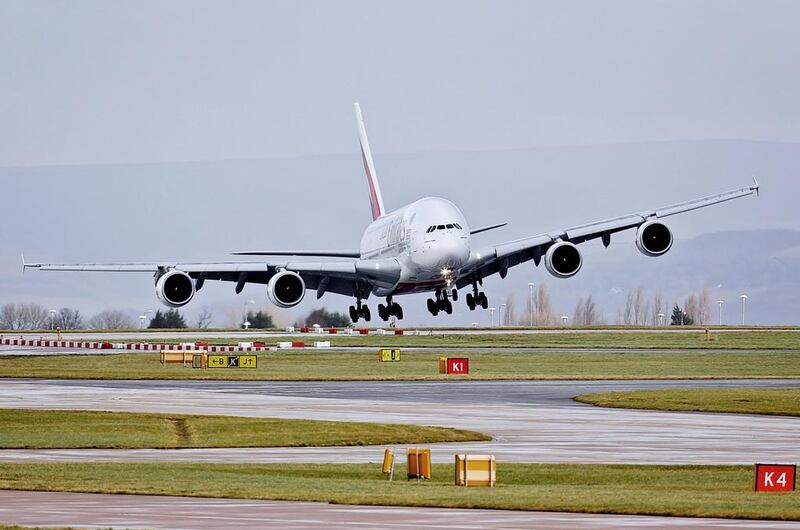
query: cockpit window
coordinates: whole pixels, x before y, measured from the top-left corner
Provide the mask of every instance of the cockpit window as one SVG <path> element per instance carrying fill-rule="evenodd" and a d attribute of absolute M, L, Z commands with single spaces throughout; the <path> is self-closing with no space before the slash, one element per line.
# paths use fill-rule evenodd
<path fill-rule="evenodd" d="M 445 228 L 445 226 L 443 225 L 437 225 L 436 229 L 439 230 L 444 230 Z"/>
<path fill-rule="evenodd" d="M 462 228 L 459 224 L 455 223 L 454 222 L 454 226 L 458 229 L 461 230 Z"/>
<path fill-rule="evenodd" d="M 447 224 L 446 227 L 447 229 L 451 229 L 455 227 L 454 226 L 453 224 Z"/>
<path fill-rule="evenodd" d="M 431 226 L 427 229 L 426 233 L 429 233 L 435 230 L 435 226 Z"/>

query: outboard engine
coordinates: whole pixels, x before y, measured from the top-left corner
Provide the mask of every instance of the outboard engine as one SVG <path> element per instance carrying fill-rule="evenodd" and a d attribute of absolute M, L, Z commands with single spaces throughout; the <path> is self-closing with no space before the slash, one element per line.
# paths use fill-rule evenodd
<path fill-rule="evenodd" d="M 267 285 L 267 291 L 268 297 L 272 303 L 279 307 L 284 308 L 292 307 L 298 304 L 304 298 L 305 292 L 305 284 L 301 276 L 295 272 L 283 270 L 272 276 Z"/>
<path fill-rule="evenodd" d="M 575 275 L 580 269 L 582 265 L 582 256 L 576 245 L 570 242 L 560 241 L 550 246 L 546 252 L 544 261 L 547 270 L 553 275 L 558 278 L 567 278 Z"/>
<path fill-rule="evenodd" d="M 673 237 L 669 228 L 664 224 L 659 221 L 653 220 L 643 223 L 638 229 L 636 239 L 636 246 L 644 255 L 653 257 L 660 256 L 666 253 L 671 247 L 673 243 Z"/>
<path fill-rule="evenodd" d="M 171 270 L 159 277 L 155 283 L 157 298 L 164 304 L 172 308 L 177 308 L 186 305 L 193 297 L 195 293 L 195 287 L 194 282 L 188 274 L 182 271 L 176 270 Z"/>

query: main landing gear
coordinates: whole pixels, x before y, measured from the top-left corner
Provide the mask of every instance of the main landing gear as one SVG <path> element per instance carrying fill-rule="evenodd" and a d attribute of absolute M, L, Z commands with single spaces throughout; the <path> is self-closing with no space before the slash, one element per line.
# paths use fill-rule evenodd
<path fill-rule="evenodd" d="M 457 292 L 454 288 L 451 295 L 448 292 L 441 289 L 436 289 L 436 299 L 427 299 L 427 307 L 430 313 L 435 317 L 440 311 L 444 311 L 447 314 L 452 314 L 453 308 L 452 303 L 448 296 L 452 296 L 453 300 L 457 300 L 458 296 Z"/>
<path fill-rule="evenodd" d="M 477 284 L 473 284 L 473 293 L 467 293 L 466 297 L 466 301 L 468 306 L 470 310 L 475 310 L 479 306 L 484 309 L 488 309 L 488 300 L 484 292 L 478 290 Z"/>
<path fill-rule="evenodd" d="M 378 304 L 378 313 L 381 319 L 387 322 L 391 316 L 395 316 L 399 320 L 403 320 L 403 310 L 401 306 L 395 302 L 392 301 L 392 297 L 388 296 L 386 301 L 386 305 L 382 304 Z"/>
<path fill-rule="evenodd" d="M 369 307 L 365 305 L 362 305 L 361 300 L 359 299 L 356 306 L 349 306 L 349 316 L 353 323 L 357 323 L 360 318 L 364 318 L 364 321 L 369 322 L 371 318 Z"/>

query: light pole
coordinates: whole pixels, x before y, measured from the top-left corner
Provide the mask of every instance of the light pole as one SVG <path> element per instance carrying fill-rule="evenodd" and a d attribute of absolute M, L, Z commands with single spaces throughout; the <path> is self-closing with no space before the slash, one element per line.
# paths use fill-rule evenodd
<path fill-rule="evenodd" d="M 663 323 L 665 315 L 664 313 L 658 313 L 657 318 L 658 316 L 659 326 L 663 326 Z"/>
<path fill-rule="evenodd" d="M 722 309 L 724 302 L 723 300 L 718 300 L 716 303 L 718 304 L 719 310 L 719 326 L 722 326 Z"/>
<path fill-rule="evenodd" d="M 528 283 L 529 291 L 529 321 L 530 319 L 529 326 L 532 327 L 533 325 L 533 294 L 534 284 L 535 283 L 532 282 Z"/>
<path fill-rule="evenodd" d="M 500 306 L 500 311 L 498 320 L 499 322 L 499 326 L 503 327 L 501 326 L 507 325 L 507 314 L 505 310 L 506 310 L 507 304 L 503 303 Z"/>
<path fill-rule="evenodd" d="M 145 322 L 147 318 L 146 315 L 143 314 L 139 316 L 140 322 L 140 328 L 143 329 L 145 328 Z"/>
<path fill-rule="evenodd" d="M 255 300 L 251 299 L 244 304 L 243 326 L 246 330 L 249 329 L 250 323 L 248 320 L 248 305 L 250 304 L 255 305 Z"/>
<path fill-rule="evenodd" d="M 51 319 L 51 329 L 55 329 L 54 320 L 55 320 L 55 316 L 57 312 L 55 309 L 50 309 L 49 312 Z"/>
<path fill-rule="evenodd" d="M 566 315 L 562 315 L 561 318 L 563 327 L 567 325 L 568 316 Z"/>
<path fill-rule="evenodd" d="M 491 318 L 490 321 L 491 322 L 490 327 L 494 327 L 494 313 L 496 310 L 496 308 L 494 307 L 490 307 L 489 309 Z"/>
<path fill-rule="evenodd" d="M 145 318 L 151 318 L 148 316 L 154 312 L 152 309 L 148 309 L 143 312 L 143 316 L 145 316 Z"/>
<path fill-rule="evenodd" d="M 745 321 L 745 309 L 746 301 L 749 297 L 745 294 L 741 294 L 740 297 L 742 304 L 742 318 L 741 322 L 744 327 Z"/>
<path fill-rule="evenodd" d="M 685 325 L 685 318 L 687 314 L 685 310 L 681 310 L 681 324 L 682 326 Z"/>

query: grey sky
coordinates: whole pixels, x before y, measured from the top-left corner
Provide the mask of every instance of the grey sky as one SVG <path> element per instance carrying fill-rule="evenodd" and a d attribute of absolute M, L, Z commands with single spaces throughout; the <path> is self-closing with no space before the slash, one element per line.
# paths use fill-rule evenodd
<path fill-rule="evenodd" d="M 800 142 L 800 41 L 797 37 L 800 3 L 790 1 L 620 2 L 352 2 L 143 2 L 5 1 L 0 4 L 0 166 L 231 159 L 352 152 L 352 100 L 361 100 L 377 153 L 459 150 L 464 151 L 548 145 L 684 139 L 733 138 Z"/>
<path fill-rule="evenodd" d="M 486 281 L 493 303 L 525 290 L 528 281 L 548 281 L 560 311 L 571 312 L 578 297 L 595 294 L 613 319 L 617 300 L 608 293 L 645 284 L 679 301 L 704 284 L 721 285 L 718 296 L 734 299 L 742 289 L 752 289 L 754 321 L 800 323 L 793 301 L 800 291 L 796 274 L 771 274 L 797 266 L 800 250 L 783 232 L 750 236 L 729 263 L 715 261 L 729 244 L 680 246 L 689 239 L 710 232 L 749 229 L 800 229 L 796 205 L 800 167 L 799 2 L 255 2 L 5 2 L 0 3 L 0 177 L 4 222 L 0 231 L 0 303 L 31 300 L 50 306 L 75 305 L 87 313 L 120 306 L 132 314 L 158 305 L 148 276 L 20 274 L 19 252 L 41 261 L 222 260 L 234 249 L 355 247 L 370 217 L 352 107 L 356 99 L 362 104 L 387 208 L 393 209 L 427 194 L 447 197 L 460 206 L 473 226 L 508 221 L 509 227 L 476 237 L 477 246 L 508 240 L 745 185 L 757 174 L 765 189 L 760 199 L 747 199 L 671 220 L 678 242 L 668 257 L 646 259 L 633 248 L 630 234 L 616 239 L 610 251 L 589 243 L 585 248 L 586 265 L 574 280 L 556 281 L 540 268 L 516 267 L 505 281 Z M 251 297 L 266 307 L 263 287 L 251 285 L 237 298 L 230 284 L 208 285 L 185 310 L 191 314 L 207 303 L 219 314 L 239 309 Z M 447 321 L 427 317 L 421 295 L 403 300 L 410 321 L 451 325 L 482 317 L 459 306 Z M 352 301 L 335 295 L 316 302 L 311 293 L 294 314 L 323 304 L 341 311 Z M 760 240 L 777 242 L 764 253 Z M 674 266 L 686 271 L 677 279 Z"/>

